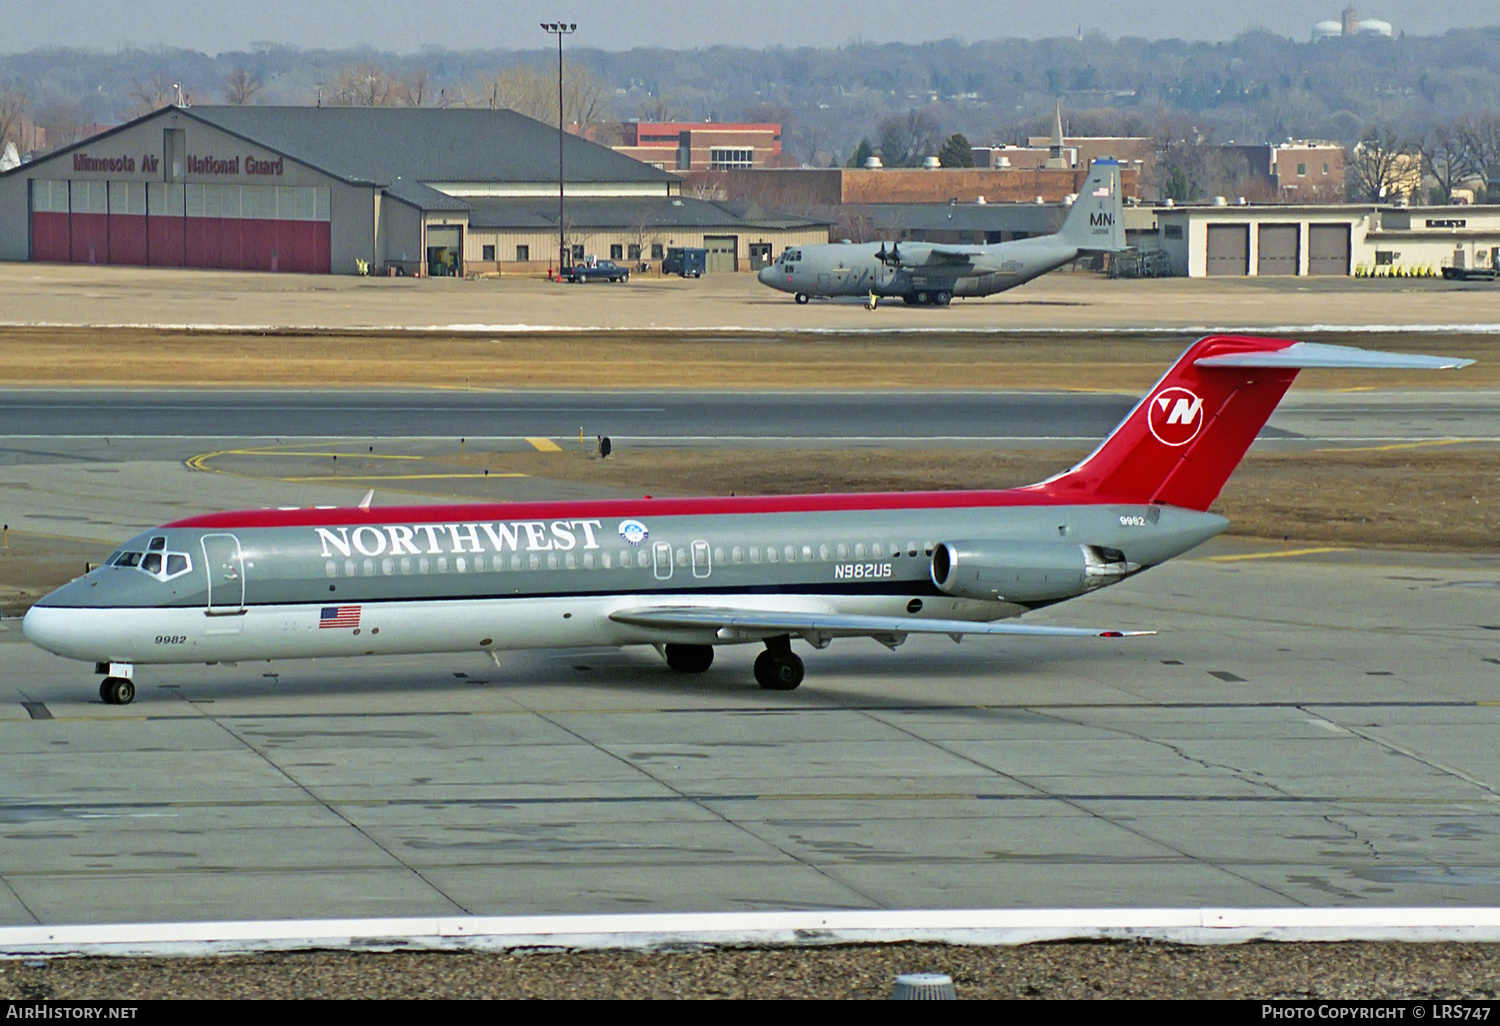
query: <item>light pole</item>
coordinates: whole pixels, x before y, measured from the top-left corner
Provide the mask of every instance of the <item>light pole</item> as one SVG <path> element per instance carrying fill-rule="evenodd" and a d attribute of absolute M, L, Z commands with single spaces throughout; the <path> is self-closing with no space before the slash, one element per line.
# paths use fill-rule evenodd
<path fill-rule="evenodd" d="M 564 202 L 564 173 L 563 156 L 564 136 L 563 87 L 563 37 L 576 31 L 576 23 L 540 23 L 546 33 L 557 35 L 558 47 L 558 108 L 559 112 L 558 143 L 559 226 L 559 256 L 558 275 L 560 279 L 563 267 L 569 264 L 566 240 Z"/>

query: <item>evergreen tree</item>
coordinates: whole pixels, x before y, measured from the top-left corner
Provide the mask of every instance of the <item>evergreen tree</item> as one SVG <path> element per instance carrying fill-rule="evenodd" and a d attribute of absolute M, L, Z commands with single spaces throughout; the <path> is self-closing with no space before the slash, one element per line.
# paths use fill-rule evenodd
<path fill-rule="evenodd" d="M 872 156 L 874 152 L 868 139 L 862 139 L 859 145 L 850 159 L 847 166 L 851 168 L 862 168 L 867 160 Z"/>
<path fill-rule="evenodd" d="M 971 167 L 975 164 L 971 145 L 965 136 L 959 133 L 955 133 L 944 142 L 938 154 L 942 166 L 946 168 Z"/>

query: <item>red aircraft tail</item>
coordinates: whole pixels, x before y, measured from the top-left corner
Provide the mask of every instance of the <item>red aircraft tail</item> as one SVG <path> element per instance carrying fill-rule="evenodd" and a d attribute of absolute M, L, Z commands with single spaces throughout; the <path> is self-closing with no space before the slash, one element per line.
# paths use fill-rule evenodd
<path fill-rule="evenodd" d="M 1257 337 L 1217 335 L 1204 337 L 1193 344 L 1098 449 L 1071 470 L 1032 487 L 1052 495 L 1090 501 L 1166 504 L 1201 511 L 1209 508 L 1301 368 L 1340 368 L 1434 369 L 1464 366 L 1473 361 L 1368 351 L 1354 348 Z"/>

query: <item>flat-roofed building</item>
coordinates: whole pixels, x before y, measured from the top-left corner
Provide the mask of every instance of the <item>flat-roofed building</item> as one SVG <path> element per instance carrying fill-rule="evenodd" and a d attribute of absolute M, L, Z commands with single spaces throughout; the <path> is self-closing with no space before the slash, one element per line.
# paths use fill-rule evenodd
<path fill-rule="evenodd" d="M 1246 197 L 1252 200 L 1289 203 L 1336 202 L 1344 200 L 1346 189 L 1346 150 L 1337 143 L 1290 142 L 1283 144 L 1228 144 L 1222 147 L 1224 152 L 1244 159 L 1254 182 L 1260 187 Z"/>
<path fill-rule="evenodd" d="M 782 156 L 781 125 L 772 123 L 662 122 L 626 122 L 619 126 L 622 142 L 614 147 L 615 151 L 661 169 L 674 171 L 747 169 L 778 166 Z"/>
<path fill-rule="evenodd" d="M 1211 205 L 1155 207 L 1160 248 L 1168 254 L 1175 274 L 1185 277 L 1278 275 L 1435 274 L 1444 267 L 1489 268 L 1500 266 L 1500 206 L 1397 207 L 1353 204 L 1281 204 Z"/>

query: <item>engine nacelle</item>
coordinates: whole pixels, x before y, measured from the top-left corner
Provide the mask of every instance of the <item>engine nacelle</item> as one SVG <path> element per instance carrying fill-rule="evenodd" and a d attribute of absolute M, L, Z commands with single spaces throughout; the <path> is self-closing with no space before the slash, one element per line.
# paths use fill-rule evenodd
<path fill-rule="evenodd" d="M 1127 562 L 1119 550 L 1096 546 L 1047 542 L 993 541 L 942 542 L 933 549 L 931 572 L 933 582 L 943 593 L 957 597 L 1025 604 L 1063 599 L 1109 584 L 1139 569 L 1139 564 Z"/>

